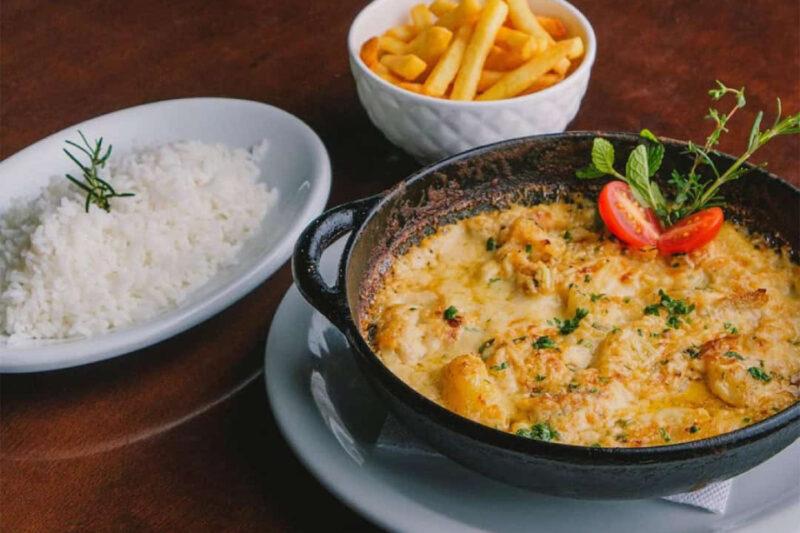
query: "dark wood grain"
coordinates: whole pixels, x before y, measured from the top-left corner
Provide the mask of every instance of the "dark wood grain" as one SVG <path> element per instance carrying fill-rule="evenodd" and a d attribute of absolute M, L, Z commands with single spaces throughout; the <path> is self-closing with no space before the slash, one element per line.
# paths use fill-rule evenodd
<path fill-rule="evenodd" d="M 370 525 L 336 500 L 309 475 L 286 446 L 271 417 L 261 375 L 264 340 L 271 318 L 292 277 L 286 266 L 263 285 L 223 313 L 177 337 L 136 354 L 82 368 L 28 376 L 2 376 L 0 406 L 0 529 L 11 531 L 120 530 L 310 530 L 322 520 L 332 530 L 366 529 Z M 369 122 L 357 99 L 348 67 L 345 40 L 349 24 L 364 2 L 350 1 L 298 3 L 285 0 L 77 2 L 7 0 L 0 5 L 0 157 L 6 157 L 52 132 L 96 115 L 154 100 L 201 95 L 231 96 L 269 102 L 299 116 L 319 133 L 331 154 L 334 176 L 331 204 L 381 191 L 415 169 L 416 163 L 386 141 Z M 757 108 L 772 109 L 773 96 L 782 96 L 785 110 L 800 109 L 800 4 L 781 0 L 742 2 L 683 0 L 640 1 L 576 0 L 596 29 L 600 49 L 587 96 L 571 129 L 637 130 L 646 126 L 665 136 L 701 140 L 709 126 L 702 118 L 707 105 L 706 91 L 716 78 L 749 88 L 751 107 L 736 119 L 735 130 L 746 129 Z M 775 143 L 762 152 L 772 171 L 800 186 L 800 141 L 796 138 Z M 740 150 L 745 142 L 741 136 L 723 141 L 722 150 Z"/>

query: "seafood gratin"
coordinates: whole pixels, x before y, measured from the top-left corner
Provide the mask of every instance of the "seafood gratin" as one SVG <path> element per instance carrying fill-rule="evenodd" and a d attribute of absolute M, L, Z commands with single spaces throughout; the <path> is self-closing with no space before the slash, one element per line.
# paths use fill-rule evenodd
<path fill-rule="evenodd" d="M 736 225 L 726 221 L 715 241 L 687 255 L 658 256 L 656 251 L 636 251 L 620 244 L 597 222 L 595 204 L 581 198 L 575 202 L 511 208 L 477 215 L 443 227 L 397 258 L 370 305 L 361 328 L 384 363 L 415 390 L 452 411 L 483 424 L 529 438 L 586 446 L 621 447 L 653 446 L 707 438 L 757 422 L 797 402 L 800 391 L 800 267 Z"/>

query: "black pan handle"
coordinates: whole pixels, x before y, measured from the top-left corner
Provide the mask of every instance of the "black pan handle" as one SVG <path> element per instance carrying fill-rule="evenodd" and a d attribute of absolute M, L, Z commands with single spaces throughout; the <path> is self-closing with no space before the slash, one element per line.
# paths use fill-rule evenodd
<path fill-rule="evenodd" d="M 302 233 L 294 248 L 292 267 L 294 280 L 305 299 L 340 329 L 344 329 L 348 312 L 346 297 L 337 280 L 333 286 L 328 286 L 321 276 L 319 270 L 319 262 L 324 251 L 336 240 L 344 234 L 360 226 L 374 206 L 382 199 L 382 194 L 354 201 L 333 208 L 325 212 L 309 224 Z"/>

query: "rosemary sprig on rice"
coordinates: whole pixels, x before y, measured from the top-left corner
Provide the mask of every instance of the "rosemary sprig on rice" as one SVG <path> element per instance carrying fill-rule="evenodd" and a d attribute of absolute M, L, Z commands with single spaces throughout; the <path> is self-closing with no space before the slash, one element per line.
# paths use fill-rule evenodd
<path fill-rule="evenodd" d="M 65 174 L 67 179 L 87 193 L 84 206 L 87 214 L 91 203 L 108 212 L 110 211 L 110 199 L 116 197 L 127 197 L 134 196 L 133 192 L 117 193 L 108 182 L 99 177 L 99 170 L 104 168 L 111 154 L 112 147 L 109 143 L 107 150 L 103 153 L 103 138 L 96 139 L 93 147 L 80 130 L 78 132 L 83 142 L 82 146 L 68 139 L 65 143 L 83 152 L 89 159 L 89 165 L 85 165 L 67 149 L 62 149 L 66 154 L 82 171 L 83 182 L 69 174 Z"/>

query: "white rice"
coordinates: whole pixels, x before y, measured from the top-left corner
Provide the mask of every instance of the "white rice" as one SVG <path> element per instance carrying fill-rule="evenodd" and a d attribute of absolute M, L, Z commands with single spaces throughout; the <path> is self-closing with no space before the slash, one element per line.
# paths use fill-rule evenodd
<path fill-rule="evenodd" d="M 54 177 L 40 196 L 27 202 L 20 202 L 0 215 L 0 338 L 14 344 L 30 339 L 54 339 L 97 334 L 154 317 L 165 310 L 173 308 L 225 266 L 233 264 L 244 241 L 258 228 L 266 213 L 277 202 L 277 192 L 257 181 L 259 148 L 255 156 L 243 149 L 232 149 L 223 145 L 186 141 L 139 150 L 117 159 L 112 155 L 104 175 L 118 192 L 134 192 L 134 197 L 111 199 L 111 209 L 108 213 L 94 205 L 85 213 L 83 192 L 62 177 Z"/>

